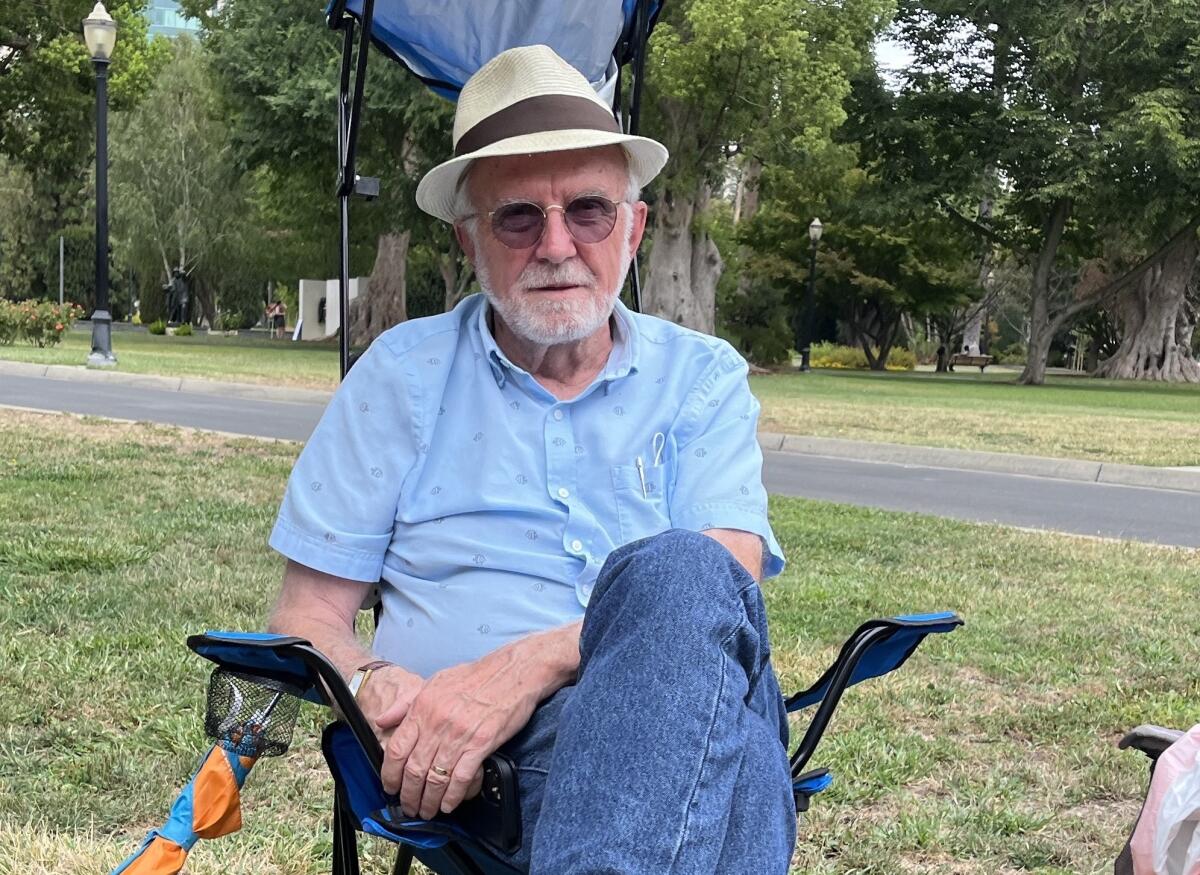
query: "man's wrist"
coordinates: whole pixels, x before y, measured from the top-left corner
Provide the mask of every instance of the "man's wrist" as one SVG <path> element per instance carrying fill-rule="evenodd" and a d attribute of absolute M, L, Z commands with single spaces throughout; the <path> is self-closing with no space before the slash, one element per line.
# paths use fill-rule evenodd
<path fill-rule="evenodd" d="M 578 649 L 581 624 L 577 623 L 568 626 L 532 635 L 515 643 L 518 648 L 527 649 L 525 654 L 536 666 L 541 697 L 545 698 L 575 680 L 578 671 L 579 655 Z"/>
<path fill-rule="evenodd" d="M 352 697 L 358 699 L 362 690 L 374 672 L 393 665 L 385 660 L 375 660 L 358 667 L 353 673 L 348 684 Z"/>

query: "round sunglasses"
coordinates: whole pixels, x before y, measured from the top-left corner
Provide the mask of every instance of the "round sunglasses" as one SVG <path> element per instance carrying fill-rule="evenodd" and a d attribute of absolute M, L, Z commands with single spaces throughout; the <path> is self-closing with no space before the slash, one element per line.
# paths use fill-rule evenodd
<path fill-rule="evenodd" d="M 591 244 L 601 242 L 610 236 L 615 226 L 618 204 L 626 201 L 615 202 L 599 195 L 584 195 L 575 198 L 564 206 L 555 204 L 544 207 L 536 203 L 523 201 L 507 203 L 487 213 L 493 235 L 506 247 L 512 249 L 527 249 L 537 244 L 545 232 L 549 211 L 557 209 L 562 211 L 566 228 L 574 240 L 580 243 Z"/>

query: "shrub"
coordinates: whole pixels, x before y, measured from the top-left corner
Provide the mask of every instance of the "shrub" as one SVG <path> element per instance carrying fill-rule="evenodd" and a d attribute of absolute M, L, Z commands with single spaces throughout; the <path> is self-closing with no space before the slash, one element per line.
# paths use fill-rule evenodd
<path fill-rule="evenodd" d="M 914 370 L 917 364 L 917 357 L 915 353 L 903 347 L 894 347 L 891 351 L 886 365 L 886 369 L 899 371 L 904 370 Z"/>
<path fill-rule="evenodd" d="M 159 319 L 149 324 L 148 329 L 149 333 L 155 335 L 166 335 L 166 324 L 164 320 Z"/>
<path fill-rule="evenodd" d="M 810 363 L 813 368 L 844 369 L 867 369 L 868 365 L 865 353 L 861 348 L 834 344 L 828 341 L 812 345 L 810 356 Z M 891 351 L 885 368 L 890 371 L 913 370 L 916 365 L 916 357 L 914 353 L 902 347 L 894 347 Z"/>
<path fill-rule="evenodd" d="M 4 299 L 0 299 L 0 345 L 11 345 L 16 340 L 20 333 L 20 327 L 17 304 Z"/>
<path fill-rule="evenodd" d="M 866 369 L 867 365 L 865 354 L 861 348 L 838 345 L 828 342 L 812 344 L 810 355 L 810 365 L 815 368 L 848 369 Z"/>
<path fill-rule="evenodd" d="M 60 305 L 50 301 L 27 300 L 14 304 L 6 304 L 7 315 L 0 318 L 0 322 L 9 327 L 0 329 L 0 343 L 11 343 L 20 336 L 36 347 L 53 347 L 59 343 L 63 335 L 84 312 L 80 306 L 70 303 Z M 11 332 L 11 339 L 4 339 Z"/>
<path fill-rule="evenodd" d="M 253 326 L 246 326 L 243 314 L 239 311 L 224 311 L 217 317 L 217 327 L 223 331 L 234 331 Z"/>
<path fill-rule="evenodd" d="M 192 326 L 187 322 L 181 324 L 174 329 L 174 336 L 193 336 L 193 331 Z"/>
<path fill-rule="evenodd" d="M 995 363 L 1000 364 L 1013 364 L 1024 365 L 1027 357 L 1027 351 L 1024 343 L 1017 341 L 1006 346 L 998 348 L 994 348 L 990 351 L 994 358 Z"/>

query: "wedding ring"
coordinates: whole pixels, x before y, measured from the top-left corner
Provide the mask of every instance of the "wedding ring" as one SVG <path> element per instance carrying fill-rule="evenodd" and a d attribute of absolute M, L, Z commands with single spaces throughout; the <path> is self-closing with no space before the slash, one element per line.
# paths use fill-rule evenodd
<path fill-rule="evenodd" d="M 435 765 L 431 766 L 431 772 L 441 777 L 449 777 L 449 771 L 442 767 Z"/>

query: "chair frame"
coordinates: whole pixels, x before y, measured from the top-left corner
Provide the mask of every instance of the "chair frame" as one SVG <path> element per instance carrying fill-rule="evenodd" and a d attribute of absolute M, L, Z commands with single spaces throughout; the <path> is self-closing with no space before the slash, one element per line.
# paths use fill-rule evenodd
<path fill-rule="evenodd" d="M 811 797 L 826 788 L 832 780 L 825 769 L 803 772 L 828 728 L 846 689 L 851 685 L 896 670 L 906 661 L 928 634 L 952 631 L 963 623 L 956 615 L 949 613 L 869 621 L 861 625 L 844 643 L 836 660 L 812 687 L 789 698 L 785 704 L 790 713 L 817 703 L 818 707 L 790 761 L 796 812 L 807 811 Z M 189 636 L 188 647 L 225 668 L 286 683 L 303 692 L 303 698 L 331 707 L 336 719 L 326 730 L 326 748 L 330 734 L 340 724 L 344 724 L 360 746 L 370 768 L 378 775 L 383 765 L 383 750 L 337 669 L 309 641 L 289 636 L 229 636 L 227 632 Z M 339 778 L 333 806 L 333 875 L 360 875 L 356 833 L 361 827 L 343 794 L 348 792 Z M 445 875 L 488 875 L 456 833 L 445 845 L 431 849 L 454 869 L 439 869 Z M 902 632 L 911 637 L 901 652 L 884 652 L 882 661 L 873 666 L 862 663 L 868 654 Z M 266 668 L 240 654 L 239 646 L 272 651 L 280 667 Z M 408 873 L 417 852 L 401 839 L 392 873 Z M 471 848 L 501 866 L 508 865 L 478 841 Z M 446 823 L 429 822 L 428 832 L 447 835 Z M 408 822 L 401 828 L 414 833 L 424 831 Z M 215 652 L 221 646 L 234 648 L 232 655 Z M 294 659 L 305 669 L 301 673 L 288 661 Z"/>

